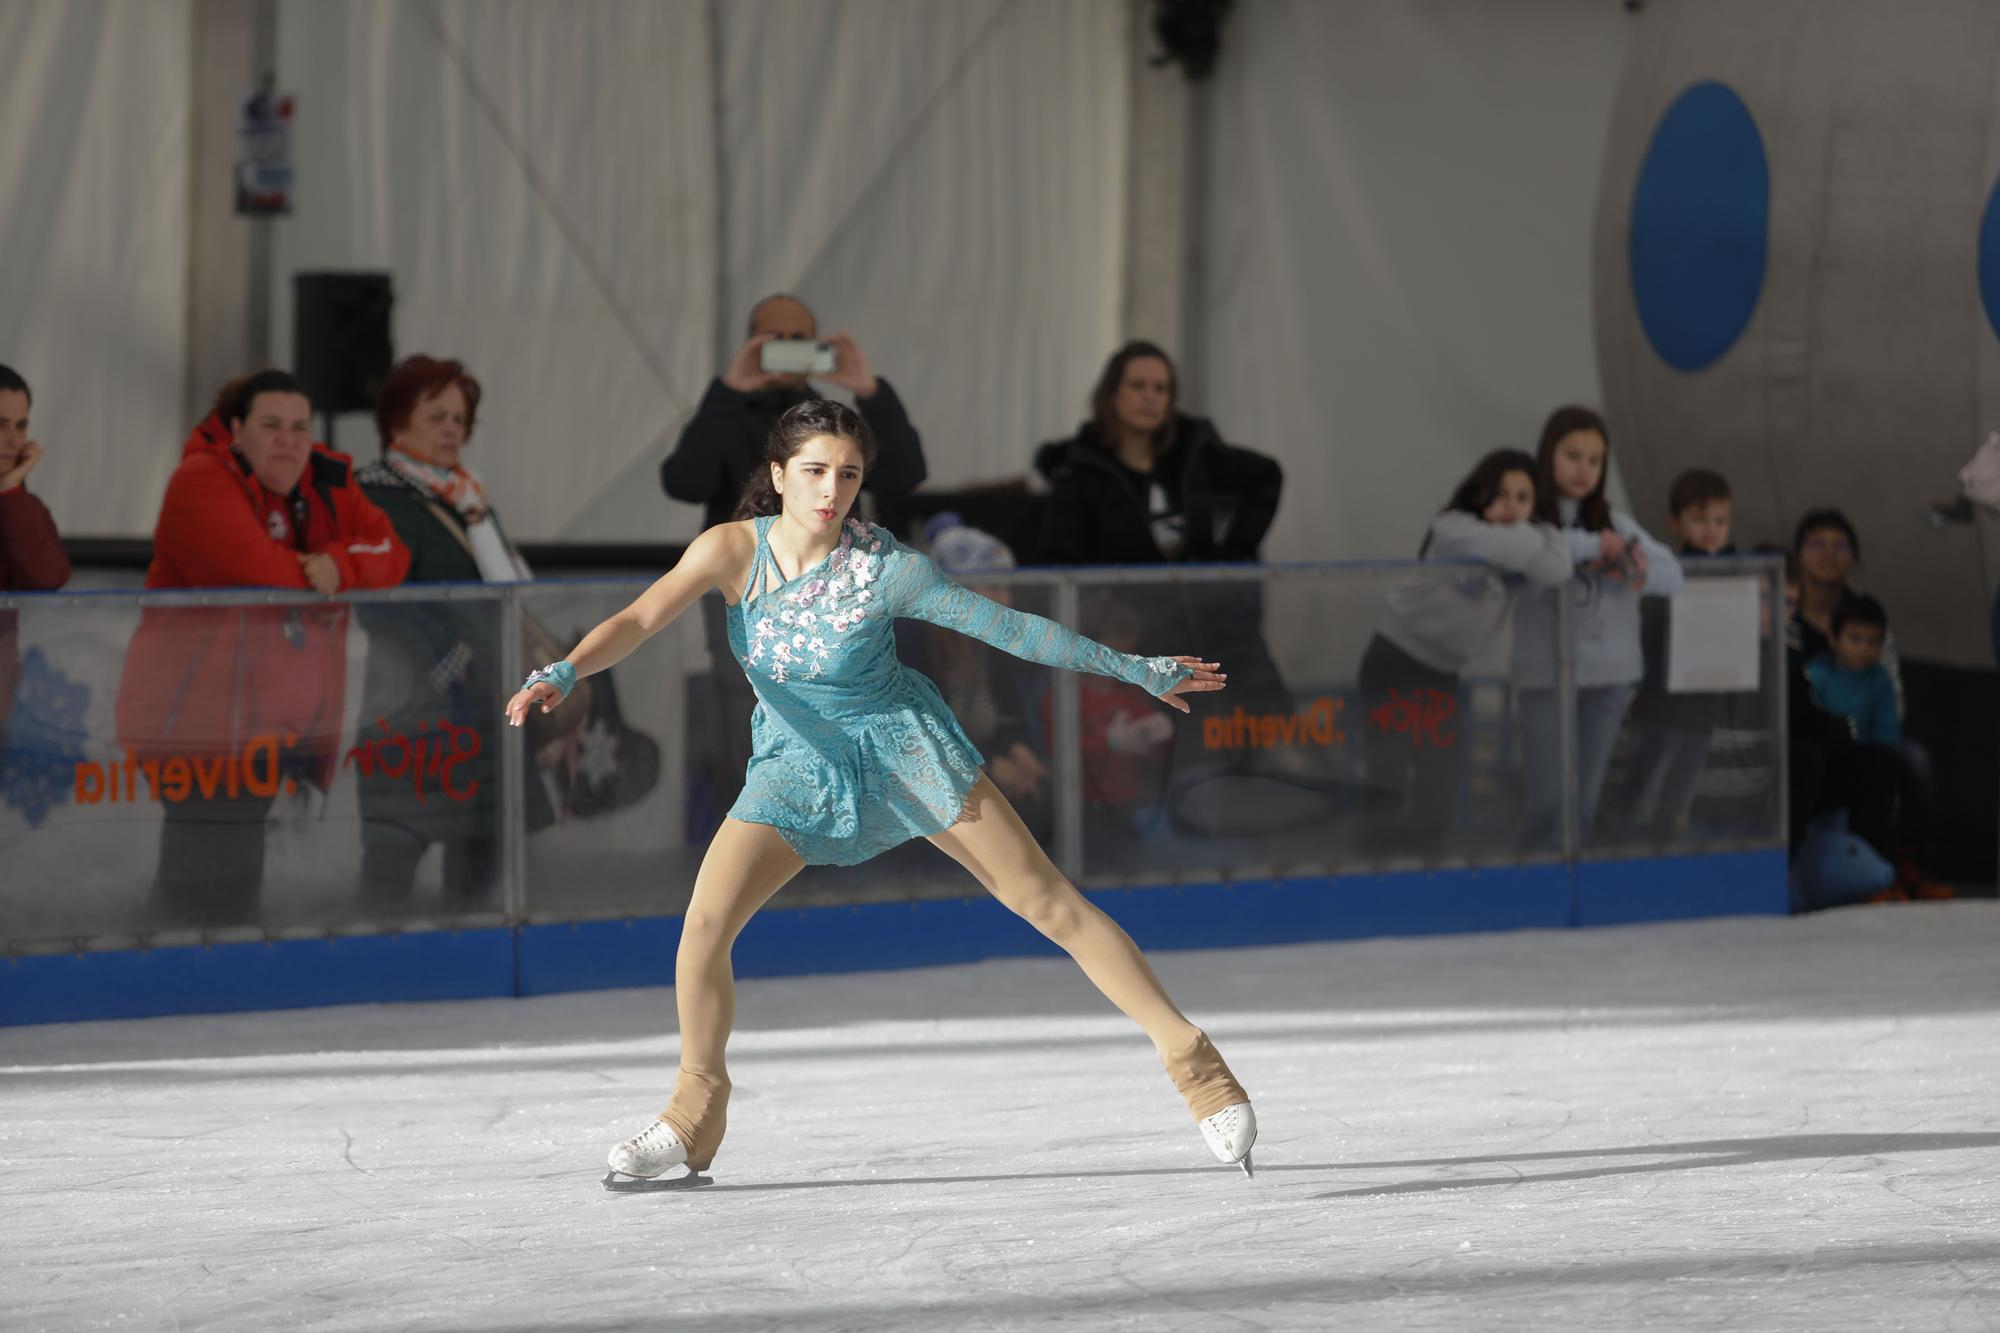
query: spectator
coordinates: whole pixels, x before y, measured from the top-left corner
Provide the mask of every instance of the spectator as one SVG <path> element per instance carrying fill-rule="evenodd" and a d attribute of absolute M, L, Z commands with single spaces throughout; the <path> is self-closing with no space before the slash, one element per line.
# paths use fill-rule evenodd
<path fill-rule="evenodd" d="M 25 481 L 43 455 L 42 445 L 27 436 L 32 398 L 28 383 L 11 368 L 0 364 L 0 591 L 45 591 L 61 588 L 72 572 L 48 508 L 27 490 Z M 0 611 L 0 752 L 5 750 L 7 730 L 20 669 L 17 612 Z"/>
<path fill-rule="evenodd" d="M 879 445 L 878 461 L 863 481 L 863 489 L 881 499 L 897 499 L 916 489 L 927 476 L 921 441 L 891 383 L 876 374 L 852 334 L 836 333 L 826 340 L 834 355 L 834 368 L 822 376 L 767 372 L 762 361 L 767 345 L 817 340 L 815 315 L 798 298 L 780 293 L 765 298 L 751 310 L 747 339 L 707 390 L 660 471 L 661 485 L 669 497 L 704 506 L 704 528 L 730 520 L 748 482 L 763 470 L 767 438 L 781 415 L 795 404 L 819 397 L 809 382 L 814 378 L 851 392 Z M 715 665 L 708 731 L 702 739 L 709 799 L 697 804 L 716 819 L 734 802 L 749 761 L 749 720 L 755 700 L 745 675 L 734 666 L 721 599 L 705 598 L 701 603 L 705 636 Z M 691 827 L 690 836 L 700 836 L 707 830 Z"/>
<path fill-rule="evenodd" d="M 1727 693 L 1670 693 L 1667 687 L 1670 605 L 1667 599 L 1651 598 L 1641 603 L 1641 633 L 1644 674 L 1632 711 L 1636 737 L 1630 773 L 1639 787 L 1627 815 L 1632 824 L 1661 839 L 1676 836 L 1684 829 L 1717 731 L 1729 708 Z M 1684 561 L 1735 554 L 1730 538 L 1734 502 L 1728 480 L 1717 472 L 1694 468 L 1676 478 L 1669 491 L 1667 528 L 1677 556 Z"/>
<path fill-rule="evenodd" d="M 1799 560 L 1801 579 L 1798 609 L 1789 627 L 1803 663 L 1832 656 L 1835 615 L 1846 600 L 1858 594 L 1849 580 L 1862 559 L 1858 532 L 1840 509 L 1822 508 L 1804 514 L 1794 532 L 1794 550 Z M 1904 735 L 1899 750 L 1900 798 L 1893 837 L 1888 846 L 1868 837 L 1898 869 L 1898 886 L 1903 895 L 1939 896 L 1942 890 L 1927 880 L 1921 867 L 1929 836 L 1934 778 L 1930 752 L 1915 739 Z M 1905 711 L 1905 694 L 1899 651 L 1893 632 L 1884 632 L 1878 661 L 1891 682 L 1899 726 Z M 1854 830 L 1868 838 L 1857 818 Z"/>
<path fill-rule="evenodd" d="M 1165 350 L 1139 340 L 1122 347 L 1105 365 L 1091 398 L 1092 415 L 1071 438 L 1041 445 L 1035 463 L 1052 488 L 1039 558 L 1052 564 L 1130 564 L 1181 561 L 1254 562 L 1277 511 L 1283 474 L 1275 459 L 1224 443 L 1212 422 L 1180 412 L 1176 371 Z"/>
<path fill-rule="evenodd" d="M 1046 762 L 1046 745 L 1030 722 L 1035 680 L 1031 668 L 1022 668 L 1014 658 L 988 650 L 963 634 L 933 626 L 924 626 L 925 662 L 948 705 L 986 761 L 985 768 L 1031 829 L 1048 829 L 1052 823 L 1051 773 Z M 941 570 L 993 601 L 1012 607 L 1012 590 L 1009 586 L 980 583 L 980 576 L 1013 571 L 1016 560 L 1007 546 L 989 533 L 964 525 L 957 513 L 946 511 L 933 516 L 924 526 L 931 557 Z"/>
<path fill-rule="evenodd" d="M 1553 412 L 1543 427 L 1537 451 L 1536 517 L 1564 530 L 1578 570 L 1566 590 L 1521 597 L 1517 608 L 1513 674 L 1518 685 L 1528 800 L 1527 840 L 1545 843 L 1555 837 L 1560 809 L 1561 758 L 1558 740 L 1555 681 L 1556 595 L 1570 596 L 1572 605 L 1577 719 L 1575 755 L 1579 836 L 1588 838 L 1615 743 L 1634 690 L 1643 675 L 1639 617 L 1640 595 L 1670 596 L 1679 591 L 1683 577 L 1678 560 L 1625 513 L 1611 510 L 1604 493 L 1608 462 L 1608 431 L 1601 415 L 1573 405 Z"/>
<path fill-rule="evenodd" d="M 1176 369 L 1167 353 L 1155 344 L 1136 340 L 1119 349 L 1105 364 L 1091 396 L 1091 415 L 1068 440 L 1045 443 L 1036 450 L 1035 465 L 1051 486 L 1038 557 L 1051 564 L 1138 564 L 1255 561 L 1278 508 L 1283 474 L 1276 460 L 1224 442 L 1212 422 L 1181 412 Z M 1231 677 L 1231 704 L 1198 700 L 1193 710 L 1291 713 L 1294 702 L 1263 637 L 1261 587 L 1246 582 L 1151 589 L 1141 642 L 1181 642 L 1194 632 L 1216 648 Z M 1285 777 L 1321 777 L 1301 750 L 1275 750 L 1238 757 Z"/>
<path fill-rule="evenodd" d="M 775 373 L 762 369 L 764 347 L 775 342 L 810 342 L 817 339 L 816 317 L 797 297 L 781 294 L 764 298 L 751 311 L 748 336 L 719 377 L 713 380 L 660 470 L 662 487 L 670 497 L 704 506 L 704 528 L 729 520 L 749 479 L 762 468 L 768 435 L 780 416 L 797 403 L 819 397 L 809 383 L 813 379 L 850 391 L 879 443 L 879 461 L 863 488 L 881 498 L 898 498 L 916 489 L 927 473 L 920 439 L 891 384 L 874 373 L 853 335 L 839 332 L 826 339 L 836 359 L 832 370 L 822 375 Z"/>
<path fill-rule="evenodd" d="M 432 843 L 442 843 L 446 896 L 458 902 L 489 895 L 497 881 L 496 809 L 499 773 L 489 727 L 492 699 L 500 692 L 498 602 L 371 605 L 360 609 L 370 645 L 363 691 L 362 726 L 414 737 L 446 719 L 461 750 L 477 750 L 456 762 L 450 791 L 433 784 L 421 795 L 408 778 L 377 769 L 360 774 L 364 892 L 376 901 L 396 903 L 409 897 L 419 859 Z M 355 474 L 364 494 L 386 515 L 410 556 L 407 583 L 515 582 L 531 575 L 503 528 L 482 482 L 462 461 L 476 422 L 482 387 L 460 362 L 418 355 L 396 364 L 383 385 L 375 413 L 382 454 Z M 528 800 L 548 805 L 539 783 L 527 785 Z M 549 823 L 547 808 L 531 824 Z M 573 713 L 585 704 L 579 700 L 564 706 Z"/>
<path fill-rule="evenodd" d="M 145 611 L 128 650 L 117 705 L 117 731 L 131 760 L 145 763 L 151 792 L 164 806 L 155 909 L 165 925 L 249 924 L 255 919 L 263 869 L 264 821 L 281 786 L 302 781 L 324 789 L 333 771 L 343 712 L 347 617 L 344 605 L 308 607 L 151 608 Z M 288 373 L 268 369 L 232 383 L 186 443 L 160 509 L 146 585 L 150 589 L 256 587 L 320 592 L 392 586 L 401 580 L 410 559 L 385 515 L 361 494 L 348 458 L 309 441 L 310 401 Z"/>
<path fill-rule="evenodd" d="M 1807 662 L 1805 668 L 1815 701 L 1827 712 L 1846 721 L 1857 743 L 1896 749 L 1901 745 L 1901 729 L 1895 706 L 1895 689 L 1881 660 L 1888 619 L 1880 601 L 1856 593 L 1843 599 L 1832 615 L 1832 652 Z"/>
<path fill-rule="evenodd" d="M 1387 595 L 1387 613 L 1362 657 L 1359 673 L 1368 786 L 1394 804 L 1386 815 L 1369 821 L 1366 832 L 1379 847 L 1433 852 L 1453 821 L 1464 760 L 1459 728 L 1460 673 L 1499 638 L 1525 582 L 1557 587 L 1569 581 L 1574 567 L 1568 541 L 1554 527 L 1534 521 L 1537 465 L 1532 455 L 1502 448 L 1487 454 L 1459 484 L 1443 509 L 1432 521 L 1418 552 L 1421 559 L 1453 562 L 1460 567 L 1428 571 L 1394 586 Z M 1464 568 L 1474 560 L 1488 568 Z"/>

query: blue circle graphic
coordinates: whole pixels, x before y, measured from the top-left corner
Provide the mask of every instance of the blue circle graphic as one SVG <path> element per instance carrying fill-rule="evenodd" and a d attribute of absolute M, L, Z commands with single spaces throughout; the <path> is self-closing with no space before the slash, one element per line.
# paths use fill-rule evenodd
<path fill-rule="evenodd" d="M 1770 180 L 1762 138 L 1742 98 L 1725 85 L 1710 80 L 1688 87 L 1662 115 L 1638 172 L 1632 202 L 1628 248 L 1630 280 L 1639 319 L 1654 350 L 1667 364 L 1688 373 L 1717 362 L 1742 333 L 1758 301 L 1767 260 Z"/>
<path fill-rule="evenodd" d="M 2000 338 L 2000 181 L 1995 186 L 1989 197 L 1980 228 L 1978 255 L 1978 282 L 1982 302 L 1989 324 Z"/>

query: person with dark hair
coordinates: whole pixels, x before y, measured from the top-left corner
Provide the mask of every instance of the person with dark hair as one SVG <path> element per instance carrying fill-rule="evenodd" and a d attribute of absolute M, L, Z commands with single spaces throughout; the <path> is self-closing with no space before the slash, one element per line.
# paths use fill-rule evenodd
<path fill-rule="evenodd" d="M 1066 880 L 1022 824 L 931 682 L 897 660 L 890 623 L 900 616 L 952 628 L 1028 661 L 1119 677 L 1185 712 L 1185 695 L 1224 688 L 1214 664 L 1186 657 L 1140 658 L 1105 648 L 1044 619 L 1009 609 L 953 583 L 927 558 L 849 513 L 877 450 L 866 420 L 840 404 L 806 401 L 782 416 L 731 522 L 711 528 L 691 544 L 677 565 L 624 610 L 595 627 L 566 659 L 534 672 L 505 707 L 511 723 L 557 705 L 578 679 L 621 661 L 710 590 L 727 599 L 730 646 L 758 695 L 751 759 L 741 795 L 708 846 L 682 924 L 674 984 L 682 1040 L 678 1078 L 663 1115 L 611 1150 L 606 1184 L 709 1166 L 724 1134 L 730 1086 L 724 1052 L 735 1012 L 731 944 L 755 911 L 806 864 L 857 865 L 912 838 L 925 837 L 967 868 L 996 897 L 1071 954 L 1101 991 L 1147 1032 L 1217 1159 L 1248 1165 L 1256 1127 L 1249 1099 L 1207 1037 L 1176 1008 L 1128 935 Z"/>
<path fill-rule="evenodd" d="M 1878 600 L 1862 594 L 1852 594 L 1841 601 L 1832 618 L 1832 652 L 1807 662 L 1805 670 L 1812 687 L 1814 700 L 1826 711 L 1846 721 L 1857 743 L 1899 749 L 1902 739 L 1893 685 L 1880 659 L 1888 625 L 1886 611 Z"/>
<path fill-rule="evenodd" d="M 1835 621 L 1844 603 L 1860 595 L 1850 581 L 1863 556 L 1859 532 L 1841 510 L 1817 507 L 1802 516 L 1795 528 L 1793 546 L 1800 568 L 1800 593 L 1796 611 L 1788 626 L 1788 641 L 1806 664 L 1835 656 Z M 1942 896 L 1947 890 L 1930 882 L 1921 866 L 1930 836 L 1934 778 L 1930 752 L 1917 740 L 1904 734 L 1895 750 L 1899 802 L 1892 832 L 1868 838 L 1898 869 L 1898 890 L 1906 896 Z M 1899 731 L 1905 705 L 1900 655 L 1894 635 L 1885 625 L 1876 659 L 1890 684 Z"/>
<path fill-rule="evenodd" d="M 1461 671 L 1499 639 L 1525 585 L 1560 586 L 1570 579 L 1575 565 L 1566 539 L 1556 528 L 1535 520 L 1536 462 L 1520 450 L 1498 449 L 1479 460 L 1431 522 L 1418 552 L 1420 559 L 1458 566 L 1424 570 L 1393 585 L 1386 597 L 1386 613 L 1362 657 L 1358 675 L 1368 787 L 1392 801 L 1393 808 L 1367 825 L 1369 840 L 1381 849 L 1434 854 L 1453 823 L 1464 756 L 1459 725 Z"/>
<path fill-rule="evenodd" d="M 44 455 L 43 446 L 29 435 L 32 394 L 26 381 L 11 368 L 0 364 L 0 591 L 47 591 L 63 587 L 72 571 L 48 508 L 27 490 L 26 481 Z"/>
<path fill-rule="evenodd" d="M 1649 598 L 1641 602 L 1641 642 L 1645 674 L 1633 703 L 1632 718 L 1637 736 L 1630 768 L 1628 822 L 1663 839 L 1678 835 L 1686 825 L 1715 735 L 1730 709 L 1729 695 L 1711 692 L 1669 693 L 1667 686 L 1669 603 L 1665 598 Z M 1735 553 L 1730 541 L 1734 499 L 1727 479 L 1713 470 L 1693 469 L 1681 473 L 1669 487 L 1667 527 L 1678 557 L 1685 562 Z"/>
<path fill-rule="evenodd" d="M 1037 560 L 1050 565 L 1097 565 L 1256 561 L 1278 507 L 1284 475 L 1274 458 L 1225 442 L 1212 421 L 1182 411 L 1177 371 L 1168 352 L 1152 342 L 1132 341 L 1117 350 L 1104 364 L 1090 398 L 1090 416 L 1070 438 L 1039 445 L 1034 464 L 1050 485 Z M 1235 696 L 1249 712 L 1290 714 L 1294 701 L 1262 633 L 1262 587 L 1245 581 L 1177 586 L 1171 603 L 1158 595 L 1149 600 L 1145 640 L 1172 642 L 1198 631 L 1227 646 L 1236 669 Z M 1306 751 L 1285 748 L 1239 751 L 1231 761 L 1283 777 L 1323 778 Z"/>
<path fill-rule="evenodd" d="M 68 580 L 72 569 L 47 505 L 27 490 L 25 481 L 43 456 L 43 447 L 28 435 L 32 396 L 26 380 L 10 367 L 0 364 L 0 591 L 48 591 L 61 588 Z M 0 753 L 4 750 L 20 668 L 17 612 L 0 612 Z"/>
<path fill-rule="evenodd" d="M 480 477 L 465 465 L 483 395 L 480 383 L 460 361 L 416 354 L 394 365 L 381 388 L 375 413 L 381 454 L 355 473 L 365 495 L 386 515 L 410 555 L 406 583 L 517 582 L 532 575 L 503 528 Z M 443 718 L 469 736 L 483 730 L 485 702 L 499 689 L 496 603 L 367 606 L 360 609 L 370 646 L 361 713 L 368 726 L 384 719 L 390 734 L 416 736 Z M 443 844 L 443 877 L 447 898 L 459 904 L 489 895 L 497 882 L 498 861 L 494 822 L 499 783 L 495 747 L 481 743 L 477 753 L 457 760 L 455 790 L 470 794 L 462 802 L 445 793 L 419 793 L 407 779 L 377 768 L 360 774 L 364 895 L 378 902 L 398 904 L 409 897 L 420 857 L 434 842 Z M 529 799 L 547 805 L 538 783 L 526 786 Z"/>
<path fill-rule="evenodd" d="M 154 902 L 162 925 L 254 925 L 263 873 L 265 819 L 283 779 L 324 788 L 331 777 L 343 715 L 347 642 L 345 605 L 319 607 L 148 608 L 128 648 L 115 713 L 124 750 L 157 774 L 150 791 L 165 807 Z M 281 370 L 265 370 L 232 382 L 188 440 L 159 510 L 148 589 L 261 587 L 334 594 L 344 589 L 389 587 L 401 582 L 409 558 L 387 518 L 355 483 L 350 459 L 310 440 L 310 399 L 296 379 Z M 229 782 L 184 780 L 228 766 L 239 777 Z"/>
<path fill-rule="evenodd" d="M 747 484 L 761 472 L 767 441 L 780 416 L 799 403 L 818 400 L 813 380 L 853 393 L 857 410 L 879 442 L 879 463 L 869 469 L 865 489 L 880 500 L 896 500 L 914 491 L 927 477 L 922 442 L 892 384 L 876 373 L 853 335 L 839 332 L 823 341 L 833 358 L 832 370 L 820 373 L 765 370 L 765 362 L 780 353 L 811 352 L 820 345 L 815 315 L 798 297 L 780 293 L 760 299 L 749 315 L 747 338 L 708 389 L 660 469 L 661 484 L 668 497 L 704 506 L 703 528 L 729 520 Z M 749 755 L 745 746 L 753 698 L 741 674 L 732 665 L 721 603 L 711 598 L 702 604 L 704 630 L 714 666 L 707 732 L 702 738 L 704 778 L 711 788 L 713 809 L 728 808 Z"/>
<path fill-rule="evenodd" d="M 1117 350 L 1103 368 L 1091 397 L 1091 416 L 1070 439 L 1043 444 L 1036 450 L 1035 465 L 1052 485 L 1038 558 L 1049 564 L 1117 564 L 1255 561 L 1277 511 L 1284 476 L 1278 462 L 1267 456 L 1223 441 L 1213 422 L 1180 411 L 1177 372 L 1169 355 L 1155 344 L 1136 340 Z"/>
<path fill-rule="evenodd" d="M 1516 617 L 1513 674 L 1519 692 L 1523 754 L 1528 797 L 1527 840 L 1546 843 L 1556 833 L 1561 805 L 1561 763 L 1557 722 L 1556 673 L 1557 595 L 1571 599 L 1577 718 L 1575 741 L 1578 828 L 1581 838 L 1589 836 L 1619 731 L 1642 671 L 1639 598 L 1678 593 L 1684 577 L 1676 557 L 1626 514 L 1612 510 L 1605 497 L 1610 437 L 1603 417 L 1586 407 L 1558 408 L 1545 422 L 1537 447 L 1536 517 L 1565 531 L 1577 568 L 1565 589 L 1522 596 Z"/>

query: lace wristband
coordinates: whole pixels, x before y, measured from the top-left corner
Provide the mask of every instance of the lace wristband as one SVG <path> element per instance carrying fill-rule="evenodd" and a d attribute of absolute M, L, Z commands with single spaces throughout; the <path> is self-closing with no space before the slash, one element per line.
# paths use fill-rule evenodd
<path fill-rule="evenodd" d="M 530 672 L 521 689 L 531 688 L 536 683 L 545 681 L 554 685 L 559 691 L 563 699 L 567 698 L 576 685 L 577 674 L 573 665 L 567 660 L 562 660 Z"/>

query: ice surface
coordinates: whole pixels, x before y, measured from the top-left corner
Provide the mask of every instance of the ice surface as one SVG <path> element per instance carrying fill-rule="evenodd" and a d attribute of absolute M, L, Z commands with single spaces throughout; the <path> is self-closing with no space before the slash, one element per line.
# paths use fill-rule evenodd
<path fill-rule="evenodd" d="M 1994 1329 L 2000 1307 L 2000 907 L 1951 902 L 1853 910 L 1821 916 L 1156 955 L 1175 999 L 1210 1031 L 1258 1102 L 1257 1179 L 1213 1163 L 1147 1045 L 1063 959 L 741 984 L 730 1133 L 705 1190 L 615 1196 L 599 1188 L 604 1152 L 663 1103 L 676 1050 L 670 990 L 0 1030 L 0 1328 L 599 1329 L 1464 1328 Z"/>

